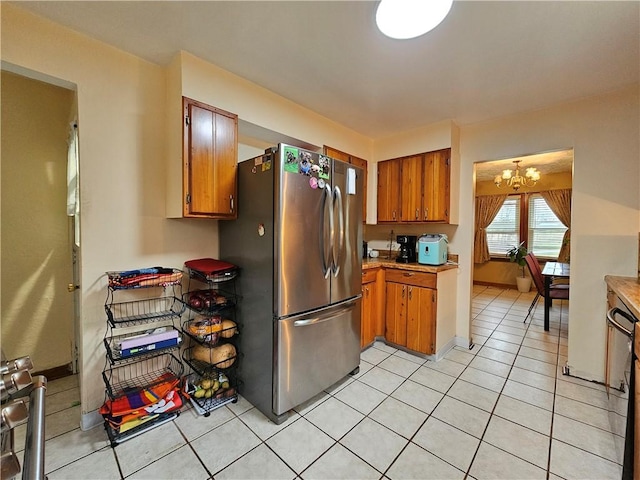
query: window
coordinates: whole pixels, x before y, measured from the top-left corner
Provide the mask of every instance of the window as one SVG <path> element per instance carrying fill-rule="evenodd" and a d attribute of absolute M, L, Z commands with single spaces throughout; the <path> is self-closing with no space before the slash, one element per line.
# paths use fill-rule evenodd
<path fill-rule="evenodd" d="M 557 258 L 560 251 L 564 234 L 567 229 L 558 219 L 552 211 L 542 196 L 538 194 L 534 194 L 529 196 L 528 227 L 528 250 L 533 252 L 537 256 L 542 257 Z"/>
<path fill-rule="evenodd" d="M 516 196 L 509 196 L 505 201 L 498 213 L 490 225 L 486 228 L 489 251 L 491 255 L 506 255 L 507 250 L 512 246 L 520 243 L 520 205 L 521 201 L 520 194 Z"/>
<path fill-rule="evenodd" d="M 548 206 L 541 194 L 518 194 L 509 196 L 492 222 L 486 229 L 489 251 L 492 256 L 499 257 L 504 257 L 507 250 L 525 240 L 528 250 L 533 252 L 536 256 L 546 258 L 557 258 L 560 250 L 564 233 L 567 229 L 558 219 Z"/>

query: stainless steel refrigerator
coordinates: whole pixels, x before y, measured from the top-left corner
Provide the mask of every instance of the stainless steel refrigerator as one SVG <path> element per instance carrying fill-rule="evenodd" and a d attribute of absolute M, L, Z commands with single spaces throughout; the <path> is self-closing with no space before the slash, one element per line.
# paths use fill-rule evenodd
<path fill-rule="evenodd" d="M 288 417 L 288 411 L 311 398 L 358 368 L 360 357 L 360 340 L 363 170 L 350 164 L 290 145 L 279 144 L 262 155 L 240 163 L 238 169 L 238 220 L 219 223 L 220 241 L 220 258 L 240 266 L 241 272 L 237 281 L 239 300 L 236 314 L 240 325 L 238 374 L 241 394 L 274 422 L 280 423 Z"/>

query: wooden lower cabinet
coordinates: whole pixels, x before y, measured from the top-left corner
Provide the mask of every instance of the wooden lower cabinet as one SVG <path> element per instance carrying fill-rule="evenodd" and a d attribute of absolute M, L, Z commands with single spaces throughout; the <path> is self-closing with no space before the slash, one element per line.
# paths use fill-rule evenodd
<path fill-rule="evenodd" d="M 412 286 L 408 286 L 407 297 L 408 297 L 407 310 L 407 325 L 406 329 L 407 333 L 406 348 L 426 354 L 431 354 L 435 353 L 436 307 L 436 290 Z"/>
<path fill-rule="evenodd" d="M 386 286 L 385 339 L 389 342 L 399 345 L 406 346 L 407 324 L 407 285 L 391 282 L 386 282 Z"/>
<path fill-rule="evenodd" d="M 383 289 L 384 283 L 384 274 L 383 270 L 379 268 L 363 270 L 362 279 L 362 296 L 361 319 L 361 348 L 367 346 L 373 343 L 376 336 L 382 336 L 384 333 L 382 311 L 382 305 L 384 301 Z"/>
<path fill-rule="evenodd" d="M 436 289 L 421 285 L 435 283 L 435 274 L 425 274 L 400 273 L 392 271 L 387 274 L 386 284 L 385 337 L 388 342 L 425 354 L 431 355 L 435 353 L 436 318 Z"/>

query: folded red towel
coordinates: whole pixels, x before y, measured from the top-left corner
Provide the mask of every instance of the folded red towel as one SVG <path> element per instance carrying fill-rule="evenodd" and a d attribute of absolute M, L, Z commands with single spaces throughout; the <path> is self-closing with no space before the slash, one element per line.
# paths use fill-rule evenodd
<path fill-rule="evenodd" d="M 212 275 L 210 274 L 220 273 L 224 271 L 231 270 L 238 268 L 237 266 L 228 262 L 223 261 L 211 258 L 203 258 L 199 259 L 190 260 L 185 262 L 185 266 L 190 269 L 199 271 L 206 275 Z"/>

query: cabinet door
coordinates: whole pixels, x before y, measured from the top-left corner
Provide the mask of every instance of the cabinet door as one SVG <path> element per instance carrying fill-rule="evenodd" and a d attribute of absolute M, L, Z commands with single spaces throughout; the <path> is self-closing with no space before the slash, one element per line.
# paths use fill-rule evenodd
<path fill-rule="evenodd" d="M 393 160 L 378 162 L 378 186 L 377 197 L 378 201 L 377 210 L 377 218 L 378 222 L 396 222 L 399 220 L 400 206 L 400 160 Z"/>
<path fill-rule="evenodd" d="M 350 163 L 364 169 L 363 190 L 363 195 L 362 218 L 363 223 L 366 223 L 367 187 L 367 178 L 368 162 L 365 160 L 325 145 L 324 148 L 324 155 Z"/>
<path fill-rule="evenodd" d="M 237 136 L 237 116 L 186 98 L 183 100 L 185 117 L 184 134 L 184 157 L 183 188 L 185 197 L 184 216 L 234 219 L 237 215 L 236 204 Z"/>
<path fill-rule="evenodd" d="M 423 167 L 423 159 L 422 155 L 418 155 L 402 159 L 401 166 L 401 220 L 404 222 L 422 222 L 422 189 Z"/>
<path fill-rule="evenodd" d="M 350 162 L 350 155 L 346 153 L 341 151 L 325 145 L 324 148 L 324 154 L 332 158 L 340 160 L 346 162 Z"/>
<path fill-rule="evenodd" d="M 406 345 L 409 349 L 426 354 L 433 354 L 435 351 L 435 335 L 436 295 L 436 290 L 412 286 L 407 286 L 407 304 L 406 327 Z"/>
<path fill-rule="evenodd" d="M 363 216 L 363 223 L 366 223 L 367 199 L 367 182 L 368 162 L 365 160 L 351 155 L 350 159 L 350 163 L 363 169 L 364 170 L 363 175 L 364 175 L 363 188 L 363 204 L 362 208 Z"/>
<path fill-rule="evenodd" d="M 423 221 L 448 223 L 449 219 L 450 191 L 450 149 L 443 149 L 443 150 L 432 152 L 425 154 L 425 164 L 423 180 L 424 187 L 423 206 L 422 214 Z"/>
<path fill-rule="evenodd" d="M 372 281 L 371 283 L 363 284 L 362 289 L 362 309 L 361 332 L 361 347 L 371 344 L 373 342 L 375 335 L 374 331 L 375 323 L 374 313 L 375 311 L 373 287 L 376 285 Z"/>
<path fill-rule="evenodd" d="M 385 337 L 387 341 L 402 346 L 406 345 L 407 336 L 406 313 L 407 285 L 390 282 L 386 282 L 386 320 Z"/>

